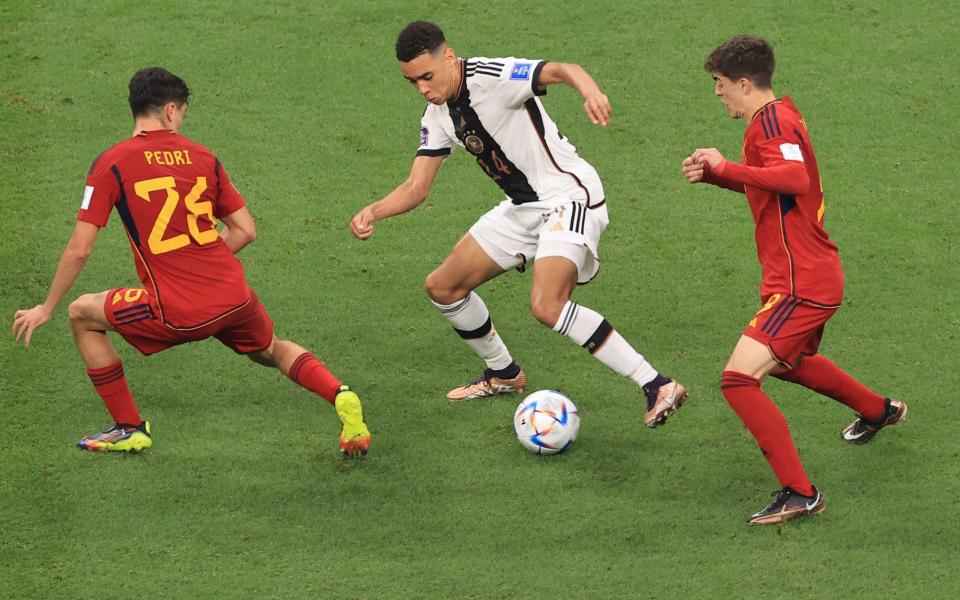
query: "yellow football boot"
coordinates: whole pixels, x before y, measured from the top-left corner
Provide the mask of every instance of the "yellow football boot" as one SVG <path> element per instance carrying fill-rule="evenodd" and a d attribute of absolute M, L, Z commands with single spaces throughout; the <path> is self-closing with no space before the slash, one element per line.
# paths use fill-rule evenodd
<path fill-rule="evenodd" d="M 335 399 L 335 408 L 342 423 L 342 427 L 339 439 L 339 448 L 346 458 L 365 455 L 370 447 L 371 436 L 364 419 L 361 402 L 357 394 L 350 390 L 348 386 L 344 385 L 340 387 Z"/>
<path fill-rule="evenodd" d="M 91 451 L 106 451 L 139 452 L 151 446 L 152 442 L 150 431 L 150 425 L 147 420 L 137 426 L 117 424 L 102 432 L 85 437 L 78 442 L 77 446 L 81 449 Z"/>

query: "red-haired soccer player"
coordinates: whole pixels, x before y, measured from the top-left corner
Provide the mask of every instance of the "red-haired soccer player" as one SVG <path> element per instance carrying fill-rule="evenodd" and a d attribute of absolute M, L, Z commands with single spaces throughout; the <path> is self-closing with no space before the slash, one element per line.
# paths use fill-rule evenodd
<path fill-rule="evenodd" d="M 128 235 L 142 287 L 123 287 L 81 296 L 68 307 L 75 340 L 91 380 L 115 422 L 107 431 L 82 438 L 77 445 L 84 450 L 140 451 L 152 445 L 149 423 L 142 419 L 129 390 L 120 359 L 105 332 L 114 331 L 147 356 L 178 344 L 214 337 L 227 346 L 261 364 L 277 368 L 301 386 L 315 392 L 334 405 L 341 420 L 340 449 L 347 456 L 366 453 L 370 439 L 359 398 L 308 351 L 293 342 L 275 337 L 272 322 L 245 278 L 242 264 L 234 255 L 256 238 L 254 220 L 218 159 L 208 149 L 180 135 L 190 93 L 183 79 L 159 67 L 138 70 L 129 83 L 129 103 L 135 121 L 133 135 L 102 153 L 91 166 L 76 226 L 61 258 L 45 303 L 14 313 L 13 334 L 29 346 L 33 330 L 49 320 L 87 262 L 99 232 L 115 207 Z M 218 233 L 216 219 L 222 220 L 226 227 Z"/>
<path fill-rule="evenodd" d="M 823 495 L 809 482 L 783 416 L 774 403 L 761 391 L 760 383 L 767 374 L 810 388 L 852 408 L 860 415 L 842 433 L 842 439 L 854 444 L 865 444 L 881 429 L 905 419 L 908 409 L 903 402 L 876 394 L 817 352 L 826 322 L 838 310 L 843 294 L 844 276 L 837 248 L 823 227 L 824 203 L 815 154 L 803 119 L 790 97 L 776 98 L 771 83 L 775 62 L 772 46 L 761 38 L 739 35 L 714 49 L 703 67 L 715 80 L 715 92 L 732 117 L 747 121 L 741 163 L 726 160 L 715 148 L 698 149 L 683 161 L 682 170 L 689 183 L 705 182 L 745 193 L 756 224 L 755 235 L 762 269 L 761 308 L 746 327 L 722 374 L 722 393 L 754 437 L 782 486 L 769 506 L 749 517 L 750 524 L 772 524 L 824 510 Z"/>

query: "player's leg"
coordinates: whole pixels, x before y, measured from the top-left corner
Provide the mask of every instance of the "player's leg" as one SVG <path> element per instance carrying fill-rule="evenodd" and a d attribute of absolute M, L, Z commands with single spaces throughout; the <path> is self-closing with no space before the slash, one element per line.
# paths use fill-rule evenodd
<path fill-rule="evenodd" d="M 591 309 L 570 300 L 578 279 L 578 265 L 584 263 L 588 250 L 584 245 L 551 240 L 541 242 L 536 260 L 531 293 L 531 306 L 534 316 L 543 324 L 564 335 L 587 350 L 590 354 L 616 372 L 632 380 L 642 388 L 647 400 L 646 427 L 656 427 L 664 423 L 669 416 L 680 407 L 687 397 L 687 392 L 681 384 L 661 374 L 639 353 L 629 343 L 602 315 Z"/>
<path fill-rule="evenodd" d="M 114 330 L 106 315 L 105 305 L 109 292 L 82 295 L 69 305 L 68 312 L 74 337 L 89 376 L 115 423 L 112 427 L 100 433 L 85 437 L 78 442 L 78 447 L 85 450 L 138 451 L 149 447 L 152 443 L 147 422 L 142 419 L 131 394 L 125 377 L 121 360 L 105 332 Z"/>
<path fill-rule="evenodd" d="M 292 341 L 279 339 L 275 335 L 267 348 L 245 354 L 248 358 L 260 364 L 276 368 L 289 377 L 295 383 L 317 394 L 331 404 L 334 404 L 337 393 L 343 384 L 327 369 L 325 365 L 306 349 Z"/>
<path fill-rule="evenodd" d="M 762 379 L 779 365 L 766 345 L 744 334 L 738 342 L 723 372 L 721 386 L 723 395 L 751 433 L 777 478 L 782 489 L 775 493 L 776 499 L 762 510 L 750 516 L 747 522 L 757 525 L 780 523 L 799 516 L 821 512 L 824 507 L 823 496 L 810 482 L 801 462 L 784 416 L 760 387 Z"/>
<path fill-rule="evenodd" d="M 496 261 L 480 244 L 472 233 L 467 233 L 456 245 L 440 266 L 428 275 L 425 282 L 426 291 L 433 303 L 449 321 L 456 332 L 487 365 L 482 377 L 468 384 L 451 390 L 446 397 L 452 400 L 462 400 L 518 391 L 522 391 L 526 381 L 525 375 L 516 363 L 492 323 L 489 312 L 484 302 L 474 289 L 483 283 L 502 274 L 508 268 Z M 520 261 L 516 256 L 501 257 L 502 260 Z"/>
<path fill-rule="evenodd" d="M 341 452 L 346 456 L 365 455 L 370 445 L 370 433 L 364 420 L 361 402 L 357 394 L 344 385 L 311 352 L 294 342 L 277 338 L 273 332 L 273 324 L 254 292 L 246 307 L 233 318 L 229 324 L 215 333 L 214 337 L 237 352 L 260 364 L 278 369 L 298 385 L 319 395 L 334 406 L 342 423 L 339 441 Z"/>
<path fill-rule="evenodd" d="M 767 375 L 799 360 L 801 353 L 819 343 L 818 332 L 831 313 L 808 307 L 799 299 L 783 294 L 773 294 L 746 327 L 731 356 L 722 375 L 721 388 L 725 398 L 753 436 L 779 481 L 782 489 L 776 492 L 774 501 L 748 519 L 751 524 L 761 525 L 778 523 L 801 516 L 821 512 L 824 507 L 823 497 L 811 483 L 803 467 L 784 416 L 759 386 Z"/>
<path fill-rule="evenodd" d="M 822 354 L 815 354 L 804 358 L 794 369 L 785 369 L 772 374 L 780 379 L 801 385 L 830 398 L 842 403 L 857 412 L 859 416 L 841 432 L 841 438 L 853 444 L 864 444 L 870 441 L 878 431 L 884 427 L 902 422 L 906 417 L 907 407 L 904 402 L 891 398 L 884 398 L 855 379 Z"/>

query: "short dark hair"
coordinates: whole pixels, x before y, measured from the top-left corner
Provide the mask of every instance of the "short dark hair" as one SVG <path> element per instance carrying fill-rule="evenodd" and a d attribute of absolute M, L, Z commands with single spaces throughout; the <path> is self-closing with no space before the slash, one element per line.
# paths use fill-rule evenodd
<path fill-rule="evenodd" d="M 188 102 L 190 91 L 183 79 L 161 67 L 148 67 L 140 70 L 134 74 L 129 83 L 129 104 L 134 117 L 140 116 L 160 108 L 171 101 L 181 105 Z"/>
<path fill-rule="evenodd" d="M 711 73 L 718 73 L 732 80 L 738 80 L 745 77 L 753 81 L 756 86 L 766 89 L 770 88 L 772 84 L 772 77 L 775 67 L 775 60 L 772 46 L 764 39 L 748 35 L 737 35 L 713 50 L 707 58 L 704 66 L 704 70 Z"/>
<path fill-rule="evenodd" d="M 408 24 L 399 34 L 396 44 L 396 58 L 402 62 L 408 62 L 423 53 L 427 52 L 431 53 L 438 49 L 446 41 L 442 30 L 435 23 L 424 21 L 415 21 Z"/>

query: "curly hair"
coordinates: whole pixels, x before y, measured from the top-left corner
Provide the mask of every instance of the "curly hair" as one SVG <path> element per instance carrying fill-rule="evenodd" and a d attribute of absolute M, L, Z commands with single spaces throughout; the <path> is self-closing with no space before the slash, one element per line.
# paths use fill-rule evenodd
<path fill-rule="evenodd" d="M 129 83 L 129 104 L 134 117 L 143 115 L 159 108 L 171 101 L 181 105 L 189 100 L 190 91 L 184 80 L 163 68 L 159 67 L 152 67 L 139 70 L 131 79 Z"/>
<path fill-rule="evenodd" d="M 760 88 L 769 89 L 772 84 L 772 77 L 775 67 L 775 60 L 772 46 L 765 40 L 757 37 L 746 35 L 737 35 L 713 50 L 707 58 L 704 65 L 704 70 L 711 73 L 718 73 L 732 80 L 736 80 L 745 77 L 751 80 Z"/>
<path fill-rule="evenodd" d="M 425 21 L 416 21 L 410 23 L 400 32 L 396 44 L 396 55 L 398 60 L 402 62 L 408 62 L 424 52 L 433 52 L 446 42 L 443 32 L 436 24 Z"/>

